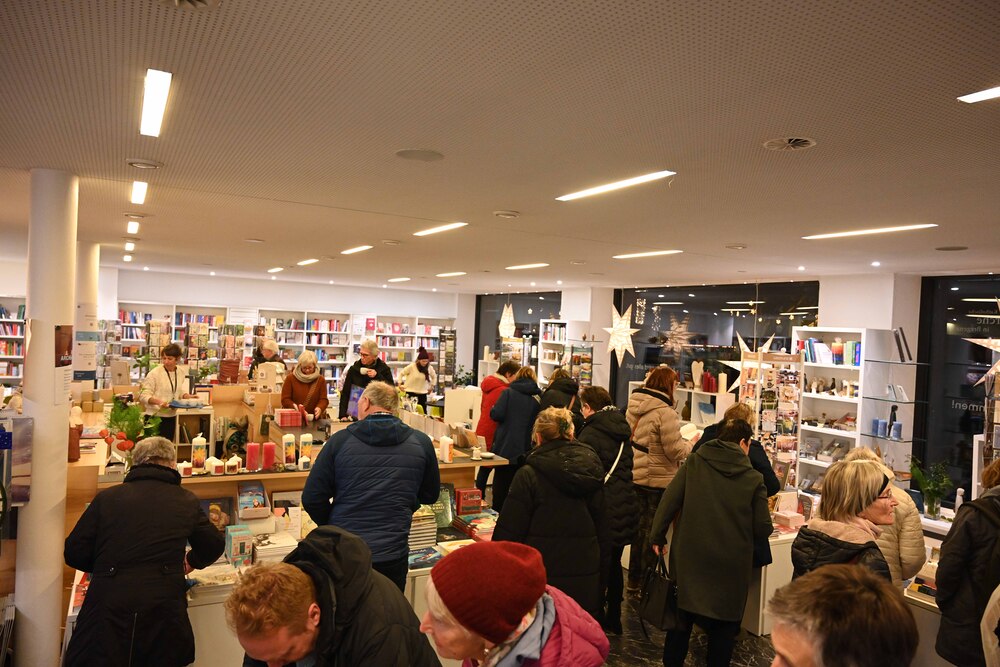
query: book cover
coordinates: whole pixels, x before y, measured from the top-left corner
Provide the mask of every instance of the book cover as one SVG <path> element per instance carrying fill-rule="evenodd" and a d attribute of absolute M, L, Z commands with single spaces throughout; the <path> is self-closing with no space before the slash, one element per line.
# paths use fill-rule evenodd
<path fill-rule="evenodd" d="M 421 549 L 411 551 L 408 556 L 408 565 L 410 570 L 414 570 L 430 568 L 444 556 L 436 547 L 426 547 Z"/>
<path fill-rule="evenodd" d="M 442 483 L 438 500 L 430 506 L 434 512 L 436 519 L 436 525 L 440 528 L 451 525 L 454 517 L 454 485 L 449 483 Z"/>
<path fill-rule="evenodd" d="M 264 488 L 262 483 L 258 481 L 248 481 L 238 483 L 238 505 L 239 515 L 240 519 L 261 518 L 269 516 L 270 510 Z"/>
<path fill-rule="evenodd" d="M 201 509 L 207 517 L 210 523 L 214 526 L 221 532 L 225 532 L 227 526 L 233 524 L 232 497 L 220 497 L 200 500 Z"/>

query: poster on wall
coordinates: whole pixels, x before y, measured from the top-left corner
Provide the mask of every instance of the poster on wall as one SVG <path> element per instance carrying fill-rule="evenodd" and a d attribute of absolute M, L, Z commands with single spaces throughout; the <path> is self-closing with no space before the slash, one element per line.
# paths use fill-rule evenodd
<path fill-rule="evenodd" d="M 70 386 L 73 379 L 73 325 L 56 325 L 54 331 L 55 352 L 54 357 L 53 401 L 55 405 L 63 405 L 68 403 L 70 394 Z"/>
<path fill-rule="evenodd" d="M 33 431 L 34 419 L 27 417 L 0 418 L 0 469 L 3 475 L 2 482 L 8 489 L 9 502 L 13 506 L 25 505 L 30 499 Z"/>

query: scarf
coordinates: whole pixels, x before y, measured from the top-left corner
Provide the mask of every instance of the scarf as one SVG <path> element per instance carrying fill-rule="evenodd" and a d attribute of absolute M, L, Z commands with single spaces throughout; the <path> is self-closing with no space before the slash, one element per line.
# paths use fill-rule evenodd
<path fill-rule="evenodd" d="M 307 384 L 311 383 L 319 377 L 320 373 L 318 365 L 317 365 L 312 373 L 306 374 L 301 371 L 301 364 L 296 364 L 293 373 L 296 378 L 300 381 Z"/>

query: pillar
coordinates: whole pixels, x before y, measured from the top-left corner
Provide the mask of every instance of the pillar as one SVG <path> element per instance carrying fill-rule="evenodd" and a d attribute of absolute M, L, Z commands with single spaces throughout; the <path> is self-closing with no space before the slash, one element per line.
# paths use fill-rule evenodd
<path fill-rule="evenodd" d="M 97 345 L 100 335 L 98 328 L 98 284 L 99 276 L 100 244 L 91 242 L 79 242 L 77 246 L 77 261 L 75 301 L 73 371 L 74 380 L 87 381 L 95 381 L 95 388 L 99 388 L 96 382 L 96 363 Z"/>
<path fill-rule="evenodd" d="M 64 394 L 61 379 L 57 382 L 55 362 L 55 326 L 73 324 L 79 179 L 71 173 L 47 169 L 32 169 L 31 174 L 31 198 L 29 220 L 27 314 L 30 327 L 24 374 L 24 415 L 34 419 L 31 494 L 30 501 L 20 509 L 16 564 L 15 599 L 18 615 L 16 626 L 16 666 L 58 665 L 64 611 L 62 607 L 63 571 L 63 549 L 66 502 L 69 395 Z"/>

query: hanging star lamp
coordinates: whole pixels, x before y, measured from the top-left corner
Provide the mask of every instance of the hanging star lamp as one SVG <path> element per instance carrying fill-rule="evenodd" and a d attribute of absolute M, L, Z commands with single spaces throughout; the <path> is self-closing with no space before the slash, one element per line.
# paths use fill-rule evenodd
<path fill-rule="evenodd" d="M 501 338 L 513 338 L 516 331 L 516 326 L 512 306 L 509 302 L 504 306 L 498 326 L 498 331 Z"/>
<path fill-rule="evenodd" d="M 632 340 L 632 334 L 640 330 L 631 328 L 631 305 L 626 309 L 622 315 L 619 314 L 616 308 L 612 306 L 613 327 L 609 328 L 602 328 L 609 333 L 608 350 L 609 355 L 613 350 L 616 353 L 619 365 L 621 365 L 626 351 L 635 356 Z"/>
<path fill-rule="evenodd" d="M 985 339 L 963 338 L 969 342 L 987 348 L 994 352 L 1000 352 L 1000 339 L 989 338 Z M 988 375 L 1000 372 L 1000 361 L 998 361 L 976 382 L 974 386 L 984 383 Z M 1000 297 L 997 301 L 998 312 L 1000 310 Z"/>

